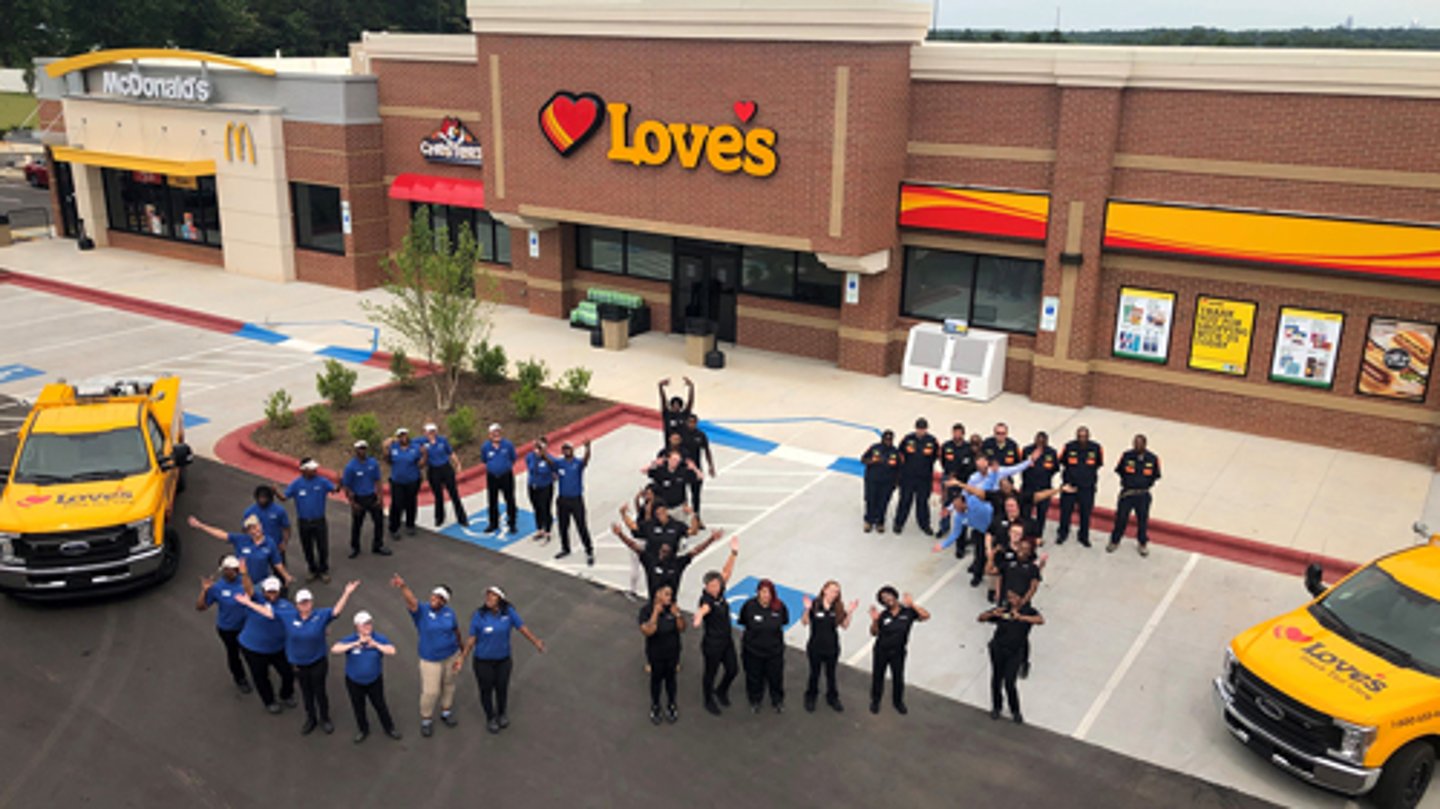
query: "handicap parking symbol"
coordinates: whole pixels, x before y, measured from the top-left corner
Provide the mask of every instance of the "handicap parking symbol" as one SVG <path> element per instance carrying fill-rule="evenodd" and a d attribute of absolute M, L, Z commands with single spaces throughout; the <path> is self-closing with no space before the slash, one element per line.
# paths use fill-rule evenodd
<path fill-rule="evenodd" d="M 42 375 L 44 371 L 22 364 L 10 364 L 6 365 L 0 365 L 0 384 L 4 384 L 18 381 Z"/>
<path fill-rule="evenodd" d="M 486 533 L 484 529 L 488 513 L 483 509 L 469 516 L 469 528 L 453 522 L 440 531 L 443 535 L 493 550 L 501 550 L 525 537 L 530 536 L 536 529 L 536 522 L 532 512 L 517 509 L 516 518 L 516 530 L 513 534 L 507 532 L 508 521 L 503 517 L 504 507 L 499 523 L 502 533 Z"/>
<path fill-rule="evenodd" d="M 731 617 L 736 626 L 743 628 L 738 621 L 740 611 L 746 601 L 754 596 L 760 579 L 753 576 L 748 576 L 726 589 L 726 599 L 729 605 Z M 786 606 L 788 613 L 788 620 L 785 626 L 786 631 L 800 620 L 804 608 L 803 603 L 805 592 L 774 582 L 776 593 Z"/>

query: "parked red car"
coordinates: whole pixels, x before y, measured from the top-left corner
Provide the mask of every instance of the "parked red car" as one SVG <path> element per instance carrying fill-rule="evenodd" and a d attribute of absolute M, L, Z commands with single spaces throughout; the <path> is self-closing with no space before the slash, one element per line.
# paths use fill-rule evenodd
<path fill-rule="evenodd" d="M 26 181 L 31 186 L 37 188 L 48 188 L 49 184 L 49 175 L 47 165 L 42 161 L 36 161 L 25 164 L 23 171 Z"/>

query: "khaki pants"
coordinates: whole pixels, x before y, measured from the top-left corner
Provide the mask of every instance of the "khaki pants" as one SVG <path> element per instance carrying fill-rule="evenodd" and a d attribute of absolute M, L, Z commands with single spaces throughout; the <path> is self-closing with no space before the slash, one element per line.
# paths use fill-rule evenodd
<path fill-rule="evenodd" d="M 420 714 L 423 721 L 433 719 L 437 701 L 442 712 L 449 712 L 453 704 L 457 676 L 454 670 L 454 664 L 460 655 L 459 651 L 444 661 L 419 660 L 419 670 L 421 686 L 420 705 Z"/>

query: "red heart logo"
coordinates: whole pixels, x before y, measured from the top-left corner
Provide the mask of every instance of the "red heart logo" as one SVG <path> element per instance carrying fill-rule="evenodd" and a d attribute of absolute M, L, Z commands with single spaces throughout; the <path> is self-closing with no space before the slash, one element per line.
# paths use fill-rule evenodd
<path fill-rule="evenodd" d="M 576 94 L 559 90 L 539 109 L 539 124 L 542 132 L 561 156 L 568 156 L 582 145 L 601 125 L 604 115 L 604 102 L 599 96 L 589 92 Z"/>
<path fill-rule="evenodd" d="M 749 123 L 758 110 L 757 102 L 749 101 L 738 101 L 733 104 L 733 111 L 742 123 Z"/>
<path fill-rule="evenodd" d="M 49 501 L 51 497 L 47 495 L 30 495 L 18 501 L 17 505 L 23 508 L 26 508 L 43 504 Z"/>
<path fill-rule="evenodd" d="M 1298 628 L 1291 626 L 1277 626 L 1273 630 L 1272 634 L 1277 638 L 1288 640 L 1297 643 L 1305 643 L 1313 640 L 1313 636 L 1308 635 Z"/>

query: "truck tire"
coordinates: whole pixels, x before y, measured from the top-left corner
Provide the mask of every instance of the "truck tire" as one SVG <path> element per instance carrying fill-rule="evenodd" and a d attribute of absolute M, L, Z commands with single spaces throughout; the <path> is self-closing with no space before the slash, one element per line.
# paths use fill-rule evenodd
<path fill-rule="evenodd" d="M 164 582 L 172 578 L 179 569 L 182 549 L 179 534 L 172 528 L 167 528 L 164 535 L 164 546 L 160 568 L 157 577 L 157 582 Z"/>
<path fill-rule="evenodd" d="M 1381 778 L 1370 797 L 1378 809 L 1414 809 L 1424 796 L 1435 768 L 1436 756 L 1435 748 L 1427 741 L 1419 740 L 1410 743 L 1396 752 L 1384 766 Z"/>

